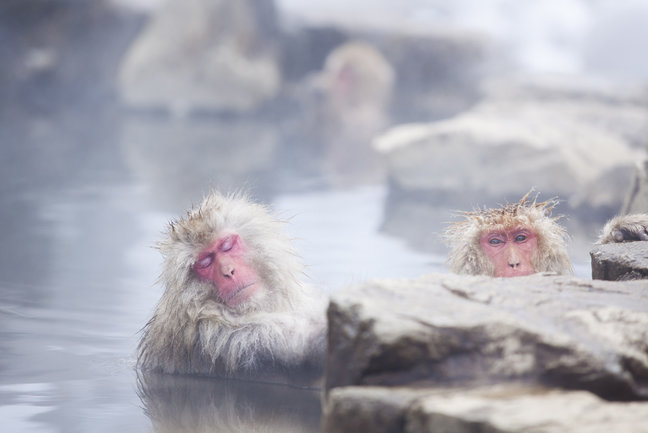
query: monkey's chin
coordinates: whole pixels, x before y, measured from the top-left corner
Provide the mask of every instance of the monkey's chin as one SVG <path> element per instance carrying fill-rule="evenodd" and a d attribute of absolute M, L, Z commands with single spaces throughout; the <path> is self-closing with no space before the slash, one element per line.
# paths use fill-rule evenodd
<path fill-rule="evenodd" d="M 237 307 L 242 305 L 249 301 L 256 293 L 259 289 L 259 285 L 255 282 L 251 282 L 253 283 L 248 283 L 237 288 L 234 292 L 229 294 L 223 301 L 228 307 Z"/>

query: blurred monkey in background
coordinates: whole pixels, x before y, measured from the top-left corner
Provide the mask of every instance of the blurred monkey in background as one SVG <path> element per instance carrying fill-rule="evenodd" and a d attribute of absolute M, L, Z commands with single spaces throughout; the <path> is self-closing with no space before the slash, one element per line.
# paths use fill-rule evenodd
<path fill-rule="evenodd" d="M 363 131 L 370 130 L 374 132 L 385 126 L 395 79 L 395 73 L 391 65 L 379 51 L 367 42 L 353 41 L 341 45 L 333 50 L 326 58 L 323 70 L 317 77 L 317 83 L 324 98 L 322 111 L 327 119 L 337 119 L 338 124 Z"/>
<path fill-rule="evenodd" d="M 342 180 L 371 181 L 382 179 L 384 167 L 384 161 L 372 146 L 372 140 L 389 125 L 392 95 L 396 78 L 393 67 L 379 50 L 367 42 L 351 41 L 340 45 L 331 51 L 326 58 L 322 69 L 305 81 L 306 94 L 310 95 L 311 103 L 306 105 L 306 125 L 318 144 L 325 151 L 319 160 Z"/>

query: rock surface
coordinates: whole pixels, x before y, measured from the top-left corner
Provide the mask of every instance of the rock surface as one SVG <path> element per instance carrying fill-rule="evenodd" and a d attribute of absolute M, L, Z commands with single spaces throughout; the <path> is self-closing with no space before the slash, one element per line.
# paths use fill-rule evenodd
<path fill-rule="evenodd" d="M 605 401 L 587 392 L 568 392 L 556 390 L 535 393 L 509 392 L 503 390 L 493 392 L 489 390 L 485 392 L 454 393 L 449 395 L 433 395 L 416 401 L 408 411 L 405 431 L 409 433 L 438 432 L 468 433 L 477 431 L 488 432 L 531 432 L 537 433 L 588 432 L 648 432 L 648 403 L 633 403 L 625 404 Z"/>
<path fill-rule="evenodd" d="M 504 279 L 434 274 L 412 280 L 371 281 L 333 296 L 329 309 L 329 341 L 323 426 L 325 431 L 420 432 L 424 431 L 473 432 L 644 431 L 648 415 L 648 334 L 648 281 L 612 282 L 543 275 Z"/>
<path fill-rule="evenodd" d="M 590 252 L 592 264 L 592 278 L 602 280 L 619 281 L 641 279 L 648 279 L 648 242 L 626 242 L 624 243 L 615 243 L 599 245 Z"/>
<path fill-rule="evenodd" d="M 432 393 L 430 389 L 418 389 L 377 387 L 367 386 L 363 387 L 352 386 L 337 388 L 330 391 L 324 405 L 323 432 L 357 432 L 390 433 L 404 432 L 406 411 L 416 400 Z"/>
<path fill-rule="evenodd" d="M 648 399 L 648 282 L 617 283 L 542 275 L 505 279 L 448 275 L 429 275 L 416 280 L 398 280 L 376 281 L 343 292 L 332 299 L 329 309 L 329 343 L 326 384 L 327 389 L 351 385 L 447 384 L 471 386 L 509 381 L 546 384 L 571 389 L 585 389 L 611 400 Z"/>
<path fill-rule="evenodd" d="M 366 431 L 377 433 L 420 433 L 427 432 L 444 433 L 507 432 L 561 433 L 565 432 L 604 433 L 615 431 L 627 433 L 648 433 L 648 402 L 623 403 L 606 401 L 584 391 L 570 391 L 512 386 L 501 386 L 473 389 L 444 389 L 424 388 L 420 389 L 381 387 L 351 387 L 334 388 L 330 393 L 324 407 L 323 432 L 340 433 Z"/>
<path fill-rule="evenodd" d="M 172 0 L 167 2 L 158 10 L 125 57 L 121 67 L 119 85 L 122 98 L 127 105 L 141 108 L 166 109 L 180 114 L 193 111 L 250 112 L 266 101 L 274 97 L 279 90 L 280 76 L 276 46 L 278 27 L 274 2 L 270 0 L 257 1 L 247 0 L 232 2 L 217 0 Z"/>

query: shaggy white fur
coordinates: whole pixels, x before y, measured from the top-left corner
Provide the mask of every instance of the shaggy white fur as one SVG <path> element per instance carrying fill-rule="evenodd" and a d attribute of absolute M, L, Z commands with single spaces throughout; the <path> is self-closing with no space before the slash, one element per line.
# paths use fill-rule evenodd
<path fill-rule="evenodd" d="M 485 230 L 504 230 L 523 227 L 532 229 L 537 235 L 538 247 L 532 261 L 536 272 L 555 272 L 559 274 L 573 274 L 572 267 L 566 247 L 568 236 L 564 228 L 559 225 L 556 218 L 550 216 L 552 210 L 557 203 L 553 200 L 537 203 L 535 199 L 531 201 L 528 193 L 517 203 L 504 205 L 499 208 L 491 209 L 483 209 L 462 213 L 465 219 L 451 225 L 446 231 L 444 236 L 451 249 L 448 259 L 448 263 L 451 271 L 459 274 L 480 275 L 494 275 L 494 266 L 481 250 L 480 243 L 480 237 Z"/>
<path fill-rule="evenodd" d="M 638 240 L 648 240 L 648 215 L 644 214 L 630 214 L 628 215 L 617 216 L 613 218 L 605 225 L 596 244 L 602 244 Z"/>
<path fill-rule="evenodd" d="M 212 191 L 197 209 L 190 210 L 186 216 L 170 223 L 166 238 L 158 245 L 164 257 L 164 270 L 160 278 L 165 290 L 150 321 L 146 324 L 138 349 L 138 364 L 141 368 L 168 373 L 226 374 L 251 373 L 265 368 L 287 370 L 308 365 L 321 369 L 326 341 L 325 298 L 299 281 L 302 267 L 287 237 L 282 231 L 283 222 L 271 216 L 267 208 L 252 202 L 242 194 L 226 196 Z M 266 289 L 257 293 L 248 301 L 235 307 L 228 307 L 217 299 L 211 282 L 202 281 L 195 276 L 192 268 L 199 252 L 224 233 L 236 233 L 244 240 L 249 252 L 248 260 L 262 279 Z"/>

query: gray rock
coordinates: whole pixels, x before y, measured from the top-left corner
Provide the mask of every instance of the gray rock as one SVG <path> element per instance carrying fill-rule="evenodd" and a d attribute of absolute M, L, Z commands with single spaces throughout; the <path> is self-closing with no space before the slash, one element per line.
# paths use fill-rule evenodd
<path fill-rule="evenodd" d="M 410 433 L 434 432 L 439 433 L 520 433 L 524 432 L 545 433 L 581 432 L 585 433 L 630 432 L 648 432 L 648 403 L 629 403 L 607 402 L 585 391 L 569 392 L 556 390 L 540 391 L 534 393 L 497 391 L 487 390 L 428 396 L 415 402 L 407 413 L 405 432 Z"/>
<path fill-rule="evenodd" d="M 248 113 L 276 95 L 280 84 L 277 47 L 278 27 L 275 8 L 272 0 L 255 1 L 247 0 L 232 2 L 220 0 L 172 0 L 165 3 L 157 12 L 126 55 L 120 69 L 119 86 L 122 99 L 129 106 L 148 109 L 164 109 L 180 114 L 195 111 L 215 111 Z"/>
<path fill-rule="evenodd" d="M 336 388 L 330 391 L 324 404 L 322 425 L 324 432 L 361 432 L 384 433 L 396 433 L 404 431 L 406 411 L 417 399 L 430 394 L 433 390 L 425 389 L 416 390 L 407 388 L 365 387 L 352 387 Z"/>
<path fill-rule="evenodd" d="M 447 275 L 430 275 L 414 280 L 372 281 L 345 291 L 333 297 L 328 311 L 329 329 L 326 389 L 354 385 L 396 386 L 401 385 L 436 387 L 448 385 L 470 387 L 501 383 L 541 384 L 560 388 L 588 390 L 608 400 L 648 399 L 648 281 L 618 283 L 541 275 L 504 279 Z"/>
<path fill-rule="evenodd" d="M 592 267 L 592 278 L 601 280 L 620 281 L 640 279 L 648 279 L 648 242 L 637 241 L 637 242 L 612 243 L 597 246 L 590 252 Z"/>
<path fill-rule="evenodd" d="M 496 385 L 477 389 L 373 387 L 342 387 L 331 390 L 324 405 L 323 422 L 323 432 L 340 433 L 366 431 L 384 433 L 421 433 L 425 432 L 444 433 L 470 433 L 535 432 L 539 433 L 578 432 L 607 432 L 648 433 L 648 402 L 623 403 L 606 401 L 584 391 L 565 391 L 554 389 L 509 385 Z"/>

